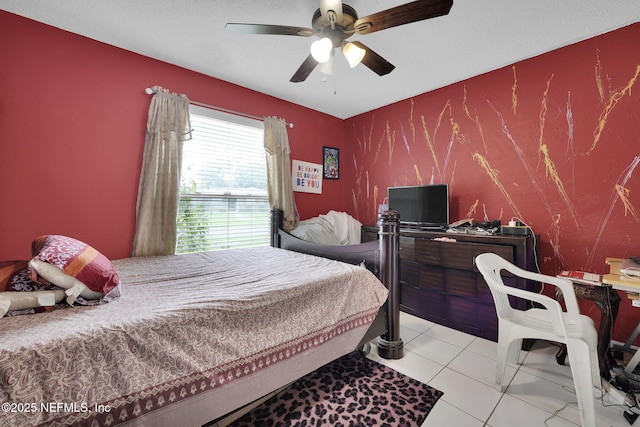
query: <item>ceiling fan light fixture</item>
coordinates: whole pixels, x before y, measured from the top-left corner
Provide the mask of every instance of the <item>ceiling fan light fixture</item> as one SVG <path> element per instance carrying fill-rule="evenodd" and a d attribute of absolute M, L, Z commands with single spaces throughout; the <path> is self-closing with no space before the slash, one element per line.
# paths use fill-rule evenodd
<path fill-rule="evenodd" d="M 331 54 L 328 60 L 320 65 L 319 70 L 322 74 L 329 75 L 333 75 L 334 73 L 334 56 L 335 55 Z"/>
<path fill-rule="evenodd" d="M 330 38 L 325 37 L 316 41 L 311 44 L 310 52 L 313 57 L 318 63 L 322 63 L 326 62 L 330 58 L 333 48 L 333 43 Z"/>
<path fill-rule="evenodd" d="M 361 48 L 350 42 L 346 42 L 348 43 L 344 43 L 342 50 L 344 55 L 348 62 L 351 68 L 353 68 L 359 64 L 365 56 L 366 52 L 365 50 Z"/>

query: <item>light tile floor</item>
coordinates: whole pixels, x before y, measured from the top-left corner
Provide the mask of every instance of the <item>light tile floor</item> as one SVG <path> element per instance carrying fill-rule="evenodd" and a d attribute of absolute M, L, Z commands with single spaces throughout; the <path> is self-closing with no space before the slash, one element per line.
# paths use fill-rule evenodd
<path fill-rule="evenodd" d="M 523 352 L 521 366 L 508 366 L 507 373 L 510 383 L 505 392 L 501 394 L 495 387 L 495 365 L 496 343 L 455 330 L 407 314 L 400 313 L 401 337 L 404 343 L 405 356 L 398 360 L 386 360 L 378 357 L 374 346 L 368 357 L 445 392 L 421 426 L 426 427 L 454 426 L 459 427 L 497 427 L 580 426 L 580 420 L 569 366 L 557 365 L 555 358 L 558 347 L 550 343 L 537 342 L 529 352 Z M 595 397 L 598 427 L 626 427 L 630 425 L 623 416 L 623 408 L 613 399 L 606 395 Z"/>

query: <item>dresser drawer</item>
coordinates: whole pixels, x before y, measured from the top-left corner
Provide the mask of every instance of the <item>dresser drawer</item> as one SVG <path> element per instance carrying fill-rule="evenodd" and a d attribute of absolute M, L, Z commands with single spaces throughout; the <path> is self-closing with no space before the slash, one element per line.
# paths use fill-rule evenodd
<path fill-rule="evenodd" d="M 446 302 L 447 297 L 444 294 L 431 292 L 403 284 L 400 288 L 400 303 L 403 310 L 424 319 L 440 322 L 446 321 L 448 314 L 448 310 Z"/>
<path fill-rule="evenodd" d="M 401 260 L 415 261 L 415 239 L 407 237 L 402 237 L 402 235 L 399 239 L 399 256 Z"/>
<path fill-rule="evenodd" d="M 475 298 L 477 297 L 477 284 L 478 274 L 472 271 L 449 269 L 444 269 L 445 277 L 445 289 L 448 294 L 466 297 Z"/>
<path fill-rule="evenodd" d="M 403 260 L 400 260 L 400 282 L 410 285 L 417 288 L 441 291 L 445 291 L 445 272 L 441 267 Z"/>
<path fill-rule="evenodd" d="M 475 257 L 483 253 L 494 253 L 498 255 L 508 261 L 514 264 L 514 247 L 510 245 L 499 245 L 479 244 L 475 244 L 473 252 L 474 267 L 477 272 L 477 268 L 475 268 Z"/>
<path fill-rule="evenodd" d="M 415 239 L 415 261 L 427 264 L 436 265 L 441 265 L 441 242 L 432 240 L 422 239 Z"/>
<path fill-rule="evenodd" d="M 441 266 L 448 268 L 453 268 L 463 270 L 474 270 L 474 259 L 473 257 L 475 244 L 471 243 L 457 242 L 443 242 L 442 247 L 442 259 Z"/>

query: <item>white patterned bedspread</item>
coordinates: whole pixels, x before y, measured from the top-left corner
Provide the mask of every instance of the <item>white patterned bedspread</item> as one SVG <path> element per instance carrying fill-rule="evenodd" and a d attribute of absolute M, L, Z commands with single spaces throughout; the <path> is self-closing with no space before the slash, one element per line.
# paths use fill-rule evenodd
<path fill-rule="evenodd" d="M 371 323 L 387 296 L 387 289 L 365 268 L 269 247 L 262 247 L 162 257 L 132 258 L 114 261 L 122 282 L 122 297 L 107 304 L 88 307 L 72 307 L 51 312 L 0 319 L 0 397 L 2 425 L 68 424 L 109 425 L 125 421 L 176 401 L 228 383 L 310 348 L 319 346 L 345 331 Z"/>

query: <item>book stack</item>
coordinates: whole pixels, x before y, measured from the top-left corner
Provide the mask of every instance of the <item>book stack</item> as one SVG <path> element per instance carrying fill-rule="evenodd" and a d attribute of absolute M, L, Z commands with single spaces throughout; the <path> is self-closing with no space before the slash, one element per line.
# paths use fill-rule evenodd
<path fill-rule="evenodd" d="M 602 286 L 602 275 L 597 274 L 588 272 L 572 270 L 563 270 L 556 276 L 559 277 L 566 278 L 574 282 L 584 284 L 598 286 Z"/>

